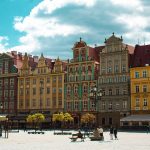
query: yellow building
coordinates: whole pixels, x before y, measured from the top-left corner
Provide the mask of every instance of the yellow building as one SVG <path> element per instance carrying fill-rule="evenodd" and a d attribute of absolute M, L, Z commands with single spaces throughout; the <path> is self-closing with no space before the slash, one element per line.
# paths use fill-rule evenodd
<path fill-rule="evenodd" d="M 150 66 L 143 66 L 145 67 L 140 67 L 132 68 L 130 69 L 131 89 L 131 113 L 134 114 L 149 114 L 150 112 Z"/>
<path fill-rule="evenodd" d="M 36 59 L 37 61 L 34 60 L 34 57 L 30 57 L 25 54 L 23 62 L 23 65 L 21 69 L 20 75 L 18 78 L 18 112 L 21 113 L 25 113 L 44 112 L 49 114 L 58 111 L 63 111 L 64 105 L 64 74 L 65 76 L 64 69 L 64 63 L 58 59 L 54 61 L 53 60 L 44 58 L 43 53 L 39 59 L 40 60 Z"/>

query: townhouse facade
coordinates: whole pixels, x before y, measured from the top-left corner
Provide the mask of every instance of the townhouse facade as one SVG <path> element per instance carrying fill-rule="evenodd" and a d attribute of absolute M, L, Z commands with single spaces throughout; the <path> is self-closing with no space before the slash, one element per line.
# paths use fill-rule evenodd
<path fill-rule="evenodd" d="M 22 54 L 20 53 L 15 52 L 17 51 L 11 51 L 13 52 L 5 53 L 0 54 L 0 113 L 3 114 L 9 115 L 16 114 L 17 112 L 17 83 L 18 73 L 21 67 L 22 63 Z"/>
<path fill-rule="evenodd" d="M 93 48 L 89 46 L 80 38 L 80 41 L 75 43 L 72 49 L 73 51 L 73 57 L 67 65 L 67 72 L 65 80 L 65 92 L 64 90 L 65 96 L 65 111 L 69 112 L 73 115 L 75 124 L 79 124 L 81 115 L 87 112 L 90 112 L 96 115 L 97 115 L 97 112 L 96 107 L 94 103 L 95 102 L 90 99 L 90 91 L 97 83 L 99 67 L 99 59 L 98 57 L 99 51 L 102 47 Z"/>
<path fill-rule="evenodd" d="M 103 126 L 108 126 L 112 125 L 119 126 L 120 124 L 120 118 L 130 115 L 130 85 L 129 76 L 130 78 L 129 72 L 129 68 L 130 64 L 129 55 L 133 53 L 134 51 L 134 47 L 124 44 L 122 38 L 116 37 L 113 32 L 112 36 L 107 39 L 105 39 L 105 47 L 100 53 L 100 66 L 98 82 L 98 88 L 103 90 L 103 95 L 99 104 L 99 110 L 100 114 L 99 116 L 100 120 L 100 124 Z"/>
<path fill-rule="evenodd" d="M 39 112 L 50 115 L 55 112 L 62 111 L 63 111 L 64 105 L 64 78 L 65 74 L 64 69 L 64 64 L 59 58 L 56 60 L 48 59 L 43 56 L 41 53 L 41 57 L 36 59 L 36 61 L 29 57 L 25 54 L 22 67 L 18 79 L 18 103 L 17 107 L 20 114 L 27 114 Z"/>

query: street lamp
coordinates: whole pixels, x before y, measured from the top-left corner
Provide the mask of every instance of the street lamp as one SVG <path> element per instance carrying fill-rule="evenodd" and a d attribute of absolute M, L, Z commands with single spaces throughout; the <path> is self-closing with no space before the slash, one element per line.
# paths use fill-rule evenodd
<path fill-rule="evenodd" d="M 97 123 L 98 121 L 98 114 L 97 103 L 99 105 L 99 103 L 98 103 L 101 99 L 102 95 L 102 89 L 98 89 L 95 85 L 91 90 L 90 93 L 90 97 L 93 101 L 94 98 L 94 105 L 96 109 L 97 113 Z"/>
<path fill-rule="evenodd" d="M 90 94 L 90 98 L 94 99 L 95 108 L 96 106 L 98 101 L 101 100 L 102 94 L 102 89 L 97 90 L 99 89 L 95 86 L 91 89 Z"/>

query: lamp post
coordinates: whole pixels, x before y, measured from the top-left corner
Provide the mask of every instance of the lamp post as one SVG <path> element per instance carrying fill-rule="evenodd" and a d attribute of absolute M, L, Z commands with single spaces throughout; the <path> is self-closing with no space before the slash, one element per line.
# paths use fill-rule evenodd
<path fill-rule="evenodd" d="M 99 107 L 99 103 L 97 103 L 101 100 L 102 94 L 102 89 L 98 89 L 95 85 L 91 90 L 90 93 L 90 100 L 91 98 L 93 102 L 94 99 L 94 104 L 97 114 L 96 118 L 97 116 L 97 124 L 98 122 L 98 111 L 99 111 L 97 107 L 97 104 Z"/>
<path fill-rule="evenodd" d="M 43 88 L 44 90 L 43 85 L 43 80 L 40 80 L 40 111 L 42 114 L 42 100 Z"/>

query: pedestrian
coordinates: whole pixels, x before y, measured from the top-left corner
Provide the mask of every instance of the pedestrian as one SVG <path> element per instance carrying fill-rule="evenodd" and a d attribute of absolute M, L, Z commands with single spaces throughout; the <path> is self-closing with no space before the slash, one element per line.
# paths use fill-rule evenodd
<path fill-rule="evenodd" d="M 113 140 L 113 127 L 111 125 L 110 130 L 110 139 Z"/>
<path fill-rule="evenodd" d="M 117 128 L 115 127 L 113 131 L 114 133 L 115 140 L 118 139 L 117 136 Z"/>

